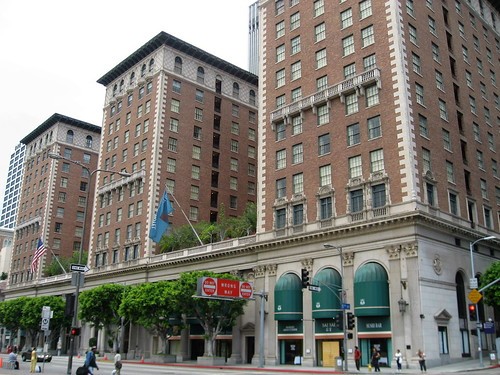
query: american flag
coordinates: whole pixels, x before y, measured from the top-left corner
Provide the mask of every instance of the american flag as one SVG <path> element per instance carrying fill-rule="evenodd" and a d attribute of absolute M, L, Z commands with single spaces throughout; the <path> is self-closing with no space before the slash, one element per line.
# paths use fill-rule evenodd
<path fill-rule="evenodd" d="M 43 242 L 40 237 L 38 240 L 37 248 L 34 255 L 32 260 L 30 269 L 33 274 L 37 271 L 38 265 L 40 259 L 45 253 L 47 249 L 43 243 Z"/>

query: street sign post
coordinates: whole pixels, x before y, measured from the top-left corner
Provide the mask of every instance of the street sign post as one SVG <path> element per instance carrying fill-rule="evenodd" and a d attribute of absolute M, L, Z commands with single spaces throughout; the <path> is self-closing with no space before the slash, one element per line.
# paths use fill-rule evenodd
<path fill-rule="evenodd" d="M 346 303 L 342 303 L 342 309 L 345 310 L 349 310 L 350 308 L 350 304 Z"/>
<path fill-rule="evenodd" d="M 482 295 L 477 289 L 473 289 L 468 295 L 469 300 L 473 303 L 476 304 L 481 300 L 482 296 Z"/>

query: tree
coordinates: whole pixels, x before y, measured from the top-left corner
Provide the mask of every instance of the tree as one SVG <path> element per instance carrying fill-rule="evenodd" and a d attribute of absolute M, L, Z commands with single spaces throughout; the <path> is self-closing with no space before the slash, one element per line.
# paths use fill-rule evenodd
<path fill-rule="evenodd" d="M 31 346 L 36 346 L 37 341 L 37 337 L 41 329 L 41 317 L 43 306 L 49 306 L 53 314 L 50 320 L 50 330 L 53 334 L 58 336 L 62 327 L 68 327 L 70 324 L 70 319 L 64 316 L 65 303 L 61 297 L 53 296 L 43 296 L 39 297 L 30 297 L 25 301 L 22 315 L 19 318 L 22 328 L 25 329 L 31 339 Z"/>
<path fill-rule="evenodd" d="M 171 322 L 170 318 L 180 317 L 176 300 L 176 296 L 178 292 L 177 283 L 174 281 L 161 281 L 153 283 L 149 282 L 133 286 L 125 292 L 119 310 L 119 314 L 129 319 L 132 323 L 140 325 L 154 334 L 157 334 L 162 340 L 162 353 L 169 354 L 168 340 L 174 332 L 175 328 Z"/>
<path fill-rule="evenodd" d="M 217 335 L 221 333 L 224 329 L 234 326 L 237 317 L 243 314 L 243 309 L 246 303 L 246 300 L 223 300 L 199 298 L 191 297 L 196 293 L 198 278 L 208 276 L 225 279 L 237 280 L 239 279 L 230 274 L 218 274 L 207 271 L 196 271 L 188 273 L 182 273 L 177 283 L 179 288 L 176 301 L 180 311 L 188 317 L 196 317 L 204 329 L 205 349 L 204 356 L 213 357 L 215 352 L 215 346 Z"/>
<path fill-rule="evenodd" d="M 500 279 L 500 261 L 493 262 L 491 265 L 481 277 L 480 280 L 480 289 L 496 280 Z M 492 306 L 496 306 L 500 305 L 500 282 L 497 282 L 486 289 L 482 292 L 484 297 L 484 302 L 488 305 Z"/>
<path fill-rule="evenodd" d="M 45 272 L 46 276 L 54 276 L 59 275 L 64 273 L 63 268 L 62 270 L 61 265 L 67 273 L 70 273 L 70 264 L 79 264 L 80 259 L 79 258 L 79 251 L 74 251 L 71 257 L 58 257 L 59 263 L 54 257 L 50 264 L 45 268 Z M 83 252 L 82 257 L 81 264 L 87 264 L 88 254 L 87 252 Z"/>
<path fill-rule="evenodd" d="M 20 317 L 22 317 L 25 306 L 29 298 L 25 296 L 14 299 L 0 302 L 0 325 L 11 331 L 11 337 L 17 337 L 18 330 L 22 328 L 22 326 Z"/>
<path fill-rule="evenodd" d="M 80 293 L 79 300 L 79 318 L 83 321 L 87 322 L 98 329 L 106 328 L 111 335 L 116 344 L 118 335 L 121 321 L 121 316 L 119 312 L 119 308 L 121 303 L 122 297 L 126 287 L 120 284 L 105 284 Z"/>

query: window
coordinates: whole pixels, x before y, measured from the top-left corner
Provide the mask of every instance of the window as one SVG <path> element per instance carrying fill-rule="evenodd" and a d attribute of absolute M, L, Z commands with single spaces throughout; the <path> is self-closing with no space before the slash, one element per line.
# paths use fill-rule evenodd
<path fill-rule="evenodd" d="M 292 135 L 296 135 L 302 133 L 302 118 L 299 114 L 299 116 L 296 116 L 292 117 Z"/>
<path fill-rule="evenodd" d="M 352 157 L 351 156 L 348 160 L 349 166 L 349 176 L 350 178 L 354 178 L 361 177 L 362 175 L 362 160 L 360 155 Z"/>
<path fill-rule="evenodd" d="M 318 156 L 321 156 L 330 153 L 330 134 L 328 133 L 318 137 Z"/>
<path fill-rule="evenodd" d="M 460 22 L 458 22 L 458 24 L 459 34 L 461 38 L 466 39 L 465 33 L 465 29 L 464 25 Z"/>
<path fill-rule="evenodd" d="M 202 159 L 201 158 L 201 147 L 194 145 L 193 144 L 192 153 L 192 158 L 198 160 Z"/>
<path fill-rule="evenodd" d="M 285 227 L 286 225 L 286 209 L 284 208 L 279 208 L 281 209 L 276 209 L 275 213 L 276 229 L 281 229 Z"/>
<path fill-rule="evenodd" d="M 343 56 L 346 56 L 351 54 L 355 52 L 354 45 L 354 38 L 351 34 L 350 36 L 343 38 L 342 41 Z"/>
<path fill-rule="evenodd" d="M 239 150 L 239 144 L 237 140 L 231 140 L 230 149 L 232 152 L 236 152 L 236 154 Z"/>
<path fill-rule="evenodd" d="M 372 206 L 373 208 L 377 208 L 384 207 L 386 204 L 386 189 L 385 184 L 378 184 L 373 186 L 372 187 Z"/>
<path fill-rule="evenodd" d="M 168 150 L 173 152 L 177 152 L 177 139 L 170 137 L 168 139 Z"/>
<path fill-rule="evenodd" d="M 276 48 L 276 61 L 277 63 L 283 61 L 285 58 L 285 45 L 283 44 Z"/>
<path fill-rule="evenodd" d="M 324 14 L 324 0 L 315 0 L 313 4 L 314 17 Z"/>
<path fill-rule="evenodd" d="M 422 74 L 421 67 L 421 61 L 419 56 L 414 53 L 412 53 L 412 67 L 414 72 L 420 75 Z"/>
<path fill-rule="evenodd" d="M 198 67 L 197 70 L 197 82 L 200 83 L 204 83 L 205 74 L 204 69 L 203 67 Z"/>
<path fill-rule="evenodd" d="M 367 121 L 368 129 L 368 139 L 372 139 L 377 138 L 381 136 L 381 125 L 380 116 L 376 116 L 376 117 L 369 118 Z"/>
<path fill-rule="evenodd" d="M 409 38 L 412 43 L 416 45 L 418 45 L 417 29 L 413 26 L 414 25 L 409 24 Z"/>
<path fill-rule="evenodd" d="M 355 76 L 356 74 L 356 67 L 355 63 L 353 63 L 346 66 L 345 65 L 343 69 L 344 73 L 344 78 L 347 79 Z"/>
<path fill-rule="evenodd" d="M 365 89 L 366 102 L 366 106 L 369 107 L 379 104 L 379 101 L 378 88 L 376 84 L 370 86 Z"/>
<path fill-rule="evenodd" d="M 429 30 L 433 35 L 437 36 L 436 22 L 435 21 L 432 17 L 429 16 L 428 18 L 428 22 Z"/>
<path fill-rule="evenodd" d="M 416 99 L 417 103 L 422 105 L 425 106 L 424 95 L 424 87 L 417 83 L 415 83 L 416 97 Z"/>
<path fill-rule="evenodd" d="M 374 32 L 373 25 L 371 25 L 361 30 L 362 43 L 362 47 L 366 47 L 374 43 Z"/>
<path fill-rule="evenodd" d="M 179 124 L 179 120 L 174 118 L 170 118 L 169 129 L 171 131 L 176 133 L 178 132 Z"/>
<path fill-rule="evenodd" d="M 406 10 L 408 14 L 414 18 L 415 17 L 414 8 L 414 1 L 412 0 L 406 0 Z"/>
<path fill-rule="evenodd" d="M 448 161 L 446 161 L 446 165 L 447 181 L 451 183 L 455 183 L 454 167 L 452 162 Z"/>
<path fill-rule="evenodd" d="M 422 162 L 423 171 L 424 175 L 427 171 L 431 171 L 431 156 L 430 151 L 424 148 L 422 150 L 422 158 L 423 164 Z"/>
<path fill-rule="evenodd" d="M 440 118 L 446 121 L 448 121 L 448 114 L 447 109 L 446 102 L 440 99 L 439 100 L 439 108 Z"/>
<path fill-rule="evenodd" d="M 292 193 L 295 194 L 299 194 L 303 192 L 304 185 L 303 182 L 303 173 L 300 173 L 293 175 L 292 182 Z"/>
<path fill-rule="evenodd" d="M 364 0 L 359 3 L 360 13 L 360 19 L 363 19 L 372 15 L 372 7 L 371 0 Z"/>
<path fill-rule="evenodd" d="M 440 71 L 436 70 L 435 72 L 436 84 L 437 88 L 443 91 L 444 91 L 444 80 L 443 75 Z"/>
<path fill-rule="evenodd" d="M 199 180 L 200 178 L 200 167 L 196 165 L 192 165 L 191 172 L 191 178 L 196 179 L 194 180 Z"/>
<path fill-rule="evenodd" d="M 239 127 L 239 123 L 233 121 L 231 124 L 231 134 L 239 135 L 240 132 Z"/>
<path fill-rule="evenodd" d="M 476 155 L 478 163 L 478 167 L 483 170 L 484 170 L 484 161 L 483 152 L 479 150 L 476 150 Z"/>
<path fill-rule="evenodd" d="M 236 82 L 234 82 L 233 85 L 233 91 L 232 93 L 233 97 L 238 98 L 239 98 L 240 92 L 239 84 Z"/>
<path fill-rule="evenodd" d="M 327 65 L 326 48 L 316 52 L 316 68 L 318 69 L 323 67 Z"/>
<path fill-rule="evenodd" d="M 202 103 L 204 102 L 204 91 L 197 89 L 196 88 L 195 99 L 196 101 Z"/>
<path fill-rule="evenodd" d="M 293 63 L 291 67 L 292 74 L 291 79 L 292 81 L 300 78 L 301 76 L 302 78 L 302 64 L 300 61 L 296 61 L 298 62 Z"/>
<path fill-rule="evenodd" d="M 331 186 L 331 165 L 324 165 L 326 166 L 321 166 L 319 169 L 319 180 L 320 186 Z"/>
<path fill-rule="evenodd" d="M 360 142 L 360 128 L 358 123 L 357 123 L 347 127 L 347 145 L 350 146 L 361 143 Z"/>
<path fill-rule="evenodd" d="M 281 21 L 276 24 L 276 39 L 281 37 L 285 35 L 285 22 L 283 21 Z"/>
<path fill-rule="evenodd" d="M 297 204 L 292 206 L 294 207 L 292 208 L 293 212 L 293 225 L 299 225 L 303 224 L 304 220 L 303 210 L 304 210 L 303 204 Z"/>
<path fill-rule="evenodd" d="M 473 129 L 473 133 L 475 141 L 480 142 L 481 142 L 480 131 L 479 126 L 478 124 L 474 122 L 472 127 Z"/>
<path fill-rule="evenodd" d="M 458 215 L 458 198 L 456 194 L 451 192 L 449 192 L 449 197 L 450 213 L 452 213 L 454 215 Z"/>
<path fill-rule="evenodd" d="M 239 106 L 235 104 L 233 104 L 232 107 L 232 116 L 237 117 L 239 117 Z"/>
<path fill-rule="evenodd" d="M 276 198 L 279 198 L 286 197 L 286 178 L 281 178 L 283 179 L 278 179 L 276 182 Z"/>
<path fill-rule="evenodd" d="M 326 75 L 321 77 L 316 80 L 316 89 L 317 91 L 321 91 L 327 88 L 328 86 L 328 80 Z"/>
<path fill-rule="evenodd" d="M 361 189 L 357 189 L 350 192 L 350 212 L 354 213 L 355 212 L 359 212 L 363 210 L 363 190 Z"/>
<path fill-rule="evenodd" d="M 197 121 L 203 121 L 203 109 L 199 108 L 195 108 L 194 120 L 195 119 Z"/>
<path fill-rule="evenodd" d="M 167 158 L 167 172 L 174 173 L 176 172 L 176 159 L 171 158 Z"/>
<path fill-rule="evenodd" d="M 436 62 L 440 62 L 440 53 L 439 48 L 436 44 L 432 43 L 431 46 L 432 54 L 433 58 Z"/>
<path fill-rule="evenodd" d="M 276 87 L 278 88 L 284 86 L 285 82 L 285 69 L 281 69 L 276 72 Z"/>
<path fill-rule="evenodd" d="M 333 213 L 332 206 L 332 197 L 322 197 L 324 198 L 320 198 L 319 204 L 320 208 L 320 220 L 324 220 L 329 219 L 332 217 L 332 211 Z"/>
<path fill-rule="evenodd" d="M 329 113 L 327 104 L 323 104 L 325 105 L 318 106 L 317 109 L 317 124 L 318 126 L 326 124 L 329 122 Z"/>
<path fill-rule="evenodd" d="M 448 130 L 444 129 L 442 129 L 443 145 L 444 149 L 448 151 L 452 151 L 451 144 L 451 140 L 450 133 Z"/>
<path fill-rule="evenodd" d="M 296 12 L 290 16 L 290 30 L 293 30 L 299 27 L 300 27 L 300 12 Z"/>
<path fill-rule="evenodd" d="M 471 113 L 475 114 L 475 115 L 477 114 L 477 110 L 476 101 L 474 97 L 470 96 L 469 97 L 469 101 Z"/>
<path fill-rule="evenodd" d="M 472 88 L 472 76 L 471 72 L 470 72 L 466 70 L 465 72 L 466 78 L 466 82 L 468 87 L 471 88 Z"/>
<path fill-rule="evenodd" d="M 487 190 L 487 184 L 486 180 L 482 179 L 480 179 L 480 185 L 481 195 L 483 199 L 488 199 Z"/>
<path fill-rule="evenodd" d="M 303 162 L 303 145 L 304 144 L 300 143 L 292 146 L 292 164 L 298 164 Z"/>
<path fill-rule="evenodd" d="M 384 170 L 384 162 L 383 149 L 379 149 L 374 151 L 370 152 L 370 160 L 371 164 L 370 165 L 370 169 L 372 173 L 379 172 Z"/>
<path fill-rule="evenodd" d="M 358 100 L 357 95 L 358 94 L 354 93 L 353 94 L 347 95 L 345 99 L 346 116 L 347 115 L 348 115 L 358 112 Z"/>
<path fill-rule="evenodd" d="M 494 138 L 493 134 L 492 134 L 488 132 L 487 135 L 487 140 L 489 149 L 494 152 L 496 151 L 495 142 L 494 143 Z"/>
<path fill-rule="evenodd" d="M 297 53 L 300 52 L 301 49 L 300 36 L 298 36 L 291 39 L 291 53 L 292 55 Z"/>
<path fill-rule="evenodd" d="M 171 99 L 171 108 L 170 108 L 172 112 L 179 113 L 180 109 L 180 101 L 175 99 Z"/>
<path fill-rule="evenodd" d="M 466 47 L 462 45 L 462 52 L 463 60 L 467 63 L 469 63 L 469 56 L 467 47 Z"/>
<path fill-rule="evenodd" d="M 276 141 L 278 141 L 282 140 L 286 138 L 286 126 L 284 122 L 283 121 L 276 124 Z"/>
<path fill-rule="evenodd" d="M 292 102 L 294 102 L 302 98 L 302 91 L 301 87 L 300 87 L 293 89 L 291 92 L 291 98 Z"/>
<path fill-rule="evenodd" d="M 276 0 L 275 3 L 275 15 L 278 15 L 284 12 L 284 0 Z"/>
<path fill-rule="evenodd" d="M 315 27 L 315 42 L 318 42 L 325 39 L 326 35 L 326 27 L 324 22 L 316 26 Z"/>
<path fill-rule="evenodd" d="M 179 56 L 175 57 L 174 66 L 174 72 L 178 74 L 182 74 L 182 60 Z"/>
<path fill-rule="evenodd" d="M 376 67 L 376 55 L 374 54 L 368 56 L 363 58 L 363 66 L 365 71 L 370 70 Z"/>
<path fill-rule="evenodd" d="M 341 13 L 340 15 L 341 19 L 341 27 L 342 29 L 352 26 L 353 22 L 352 13 L 352 8 L 350 8 L 346 10 L 342 12 Z"/>
<path fill-rule="evenodd" d="M 283 150 L 278 150 L 276 153 L 276 169 L 281 169 L 286 168 L 286 149 L 281 149 Z"/>

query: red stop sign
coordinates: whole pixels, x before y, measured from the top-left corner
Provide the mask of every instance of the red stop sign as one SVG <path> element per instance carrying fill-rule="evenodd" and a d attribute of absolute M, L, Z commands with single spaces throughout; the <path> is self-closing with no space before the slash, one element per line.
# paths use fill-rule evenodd
<path fill-rule="evenodd" d="M 215 294 L 216 290 L 216 281 L 212 278 L 208 277 L 204 279 L 202 283 L 202 290 L 204 295 L 206 295 L 210 296 Z"/>
<path fill-rule="evenodd" d="M 248 282 L 241 282 L 240 287 L 240 296 L 245 299 L 251 298 L 253 294 L 253 289 L 252 285 Z"/>

